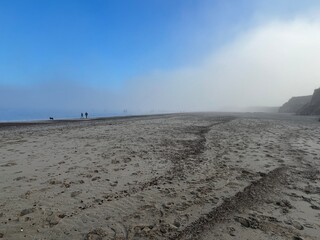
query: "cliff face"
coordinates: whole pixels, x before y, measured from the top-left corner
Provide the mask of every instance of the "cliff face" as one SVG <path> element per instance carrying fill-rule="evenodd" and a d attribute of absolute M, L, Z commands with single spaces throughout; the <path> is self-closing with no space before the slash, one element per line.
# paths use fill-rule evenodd
<path fill-rule="evenodd" d="M 320 115 L 320 88 L 319 88 L 315 90 L 312 96 L 311 101 L 300 109 L 297 113 L 301 115 Z"/>
<path fill-rule="evenodd" d="M 282 113 L 296 113 L 300 111 L 303 107 L 311 101 L 312 97 L 312 95 L 308 95 L 310 96 L 305 96 L 293 97 L 287 102 L 279 108 L 279 112 Z"/>

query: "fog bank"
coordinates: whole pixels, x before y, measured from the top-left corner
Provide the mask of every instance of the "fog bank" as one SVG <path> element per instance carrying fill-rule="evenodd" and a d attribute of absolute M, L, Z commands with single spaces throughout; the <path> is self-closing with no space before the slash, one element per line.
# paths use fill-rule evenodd
<path fill-rule="evenodd" d="M 99 88 L 91 84 L 83 85 L 79 84 L 76 79 L 71 81 L 58 79 L 58 81 L 46 82 L 27 87 L 13 87 L 6 85 L 0 85 L 0 109 L 51 109 L 80 111 L 84 109 L 99 111 L 121 111 L 125 109 L 132 112 L 169 111 L 208 111 L 238 109 L 253 106 L 279 106 L 292 96 L 309 95 L 320 85 L 320 72 L 318 68 L 320 52 L 320 22 L 316 19 L 299 18 L 291 21 L 274 21 L 257 27 L 240 35 L 230 43 L 213 53 L 209 52 L 196 66 L 168 71 L 158 70 L 126 81 L 123 88 L 117 91 L 106 88 Z"/>

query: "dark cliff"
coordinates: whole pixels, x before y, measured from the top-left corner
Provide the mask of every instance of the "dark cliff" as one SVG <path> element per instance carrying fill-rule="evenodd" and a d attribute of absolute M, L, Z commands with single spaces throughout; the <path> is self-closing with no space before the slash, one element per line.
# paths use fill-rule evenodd
<path fill-rule="evenodd" d="M 305 96 L 293 97 L 287 102 L 280 107 L 279 110 L 280 113 L 296 113 L 300 111 L 303 107 L 311 101 L 312 97 L 312 95 L 308 95 L 310 96 Z"/>
<path fill-rule="evenodd" d="M 319 88 L 315 90 L 312 96 L 311 101 L 305 105 L 300 109 L 296 112 L 299 114 L 302 115 L 320 115 L 320 88 Z"/>

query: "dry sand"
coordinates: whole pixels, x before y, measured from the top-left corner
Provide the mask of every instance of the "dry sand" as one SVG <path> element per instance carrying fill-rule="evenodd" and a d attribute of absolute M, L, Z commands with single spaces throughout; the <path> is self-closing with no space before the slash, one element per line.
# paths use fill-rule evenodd
<path fill-rule="evenodd" d="M 0 125 L 0 238 L 17 240 L 22 239 L 297 239 L 320 239 L 320 123 L 312 118 L 283 115 L 228 115 L 208 114 L 188 114 L 67 122 L 13 126 Z"/>

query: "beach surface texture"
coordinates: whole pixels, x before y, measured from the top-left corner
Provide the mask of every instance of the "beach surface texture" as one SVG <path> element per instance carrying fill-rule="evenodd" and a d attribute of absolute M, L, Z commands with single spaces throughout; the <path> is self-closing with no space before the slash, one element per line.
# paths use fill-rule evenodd
<path fill-rule="evenodd" d="M 174 114 L 170 115 L 72 121 L 59 121 L 17 124 L 0 124 L 0 238 L 13 240 L 28 239 L 83 239 L 87 240 L 124 239 L 310 239 L 320 239 L 320 123 L 316 118 L 278 114 L 234 114 L 198 113 L 194 114 Z"/>

